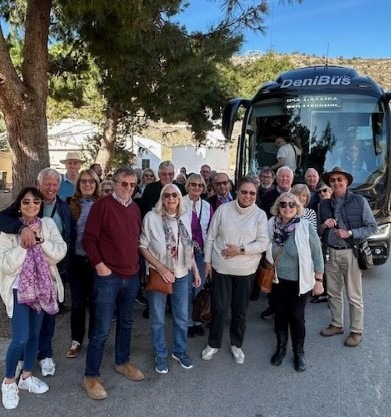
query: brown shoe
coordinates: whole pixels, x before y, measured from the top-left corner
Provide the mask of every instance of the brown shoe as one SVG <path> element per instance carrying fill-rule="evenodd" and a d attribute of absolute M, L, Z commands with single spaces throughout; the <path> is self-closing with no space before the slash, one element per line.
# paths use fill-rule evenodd
<path fill-rule="evenodd" d="M 124 364 L 115 366 L 115 370 L 119 373 L 125 376 L 129 379 L 135 381 L 140 381 L 144 379 L 144 375 L 135 365 L 130 362 Z"/>
<path fill-rule="evenodd" d="M 107 398 L 107 393 L 105 390 L 98 377 L 84 377 L 83 382 L 83 386 L 86 391 L 88 396 L 93 399 L 96 400 L 101 400 Z"/>
<path fill-rule="evenodd" d="M 350 332 L 349 336 L 346 339 L 344 343 L 345 346 L 352 347 L 356 347 L 360 344 L 362 339 L 362 335 L 360 333 L 356 333 Z"/>
<path fill-rule="evenodd" d="M 323 328 L 320 332 L 321 335 L 327 337 L 333 336 L 344 333 L 344 331 L 342 327 L 334 326 L 335 325 L 330 325 L 326 328 Z"/>
<path fill-rule="evenodd" d="M 71 346 L 70 347 L 67 352 L 66 356 L 69 358 L 73 358 L 77 357 L 80 352 L 82 347 L 80 343 L 78 341 L 72 340 Z"/>

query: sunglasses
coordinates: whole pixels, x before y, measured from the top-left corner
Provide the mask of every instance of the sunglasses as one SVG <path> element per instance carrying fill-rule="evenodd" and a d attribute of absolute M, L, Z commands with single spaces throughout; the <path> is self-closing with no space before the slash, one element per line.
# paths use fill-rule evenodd
<path fill-rule="evenodd" d="M 217 186 L 222 186 L 220 185 L 227 186 L 229 182 L 230 181 L 222 181 L 220 182 L 215 182 L 216 187 Z"/>
<path fill-rule="evenodd" d="M 253 197 L 256 195 L 256 192 L 254 191 L 240 190 L 240 193 L 243 195 L 249 195 Z"/>
<path fill-rule="evenodd" d="M 119 181 L 115 181 L 115 182 L 120 184 L 123 188 L 127 188 L 129 186 L 131 188 L 135 188 L 137 184 L 134 182 L 128 182 L 124 181 L 120 182 Z"/>
<path fill-rule="evenodd" d="M 176 192 L 169 193 L 167 192 L 165 193 L 163 193 L 163 198 L 167 199 L 171 197 L 176 198 L 178 197 L 178 193 Z"/>
<path fill-rule="evenodd" d="M 42 200 L 38 199 L 31 200 L 27 199 L 23 199 L 21 202 L 22 205 L 26 206 L 32 203 L 36 206 L 40 205 L 42 202 Z"/>
<path fill-rule="evenodd" d="M 331 183 L 338 182 L 343 182 L 345 179 L 345 177 L 333 177 L 335 178 L 330 178 L 329 182 Z"/>
<path fill-rule="evenodd" d="M 174 173 L 173 172 L 171 173 L 159 173 L 159 176 L 162 177 L 174 177 Z"/>
<path fill-rule="evenodd" d="M 282 201 L 278 203 L 281 208 L 287 208 L 285 207 L 289 206 L 289 208 L 293 208 L 296 207 L 296 203 L 294 202 L 290 202 Z"/>
<path fill-rule="evenodd" d="M 103 192 L 109 194 L 107 193 L 111 193 L 114 191 L 111 189 L 104 189 L 102 190 Z"/>
<path fill-rule="evenodd" d="M 193 187 L 203 188 L 203 184 L 201 183 L 196 183 L 192 182 L 188 184 Z"/>
<path fill-rule="evenodd" d="M 323 193 L 327 193 L 329 190 L 326 188 L 318 190 L 318 194 Z"/>
<path fill-rule="evenodd" d="M 152 174 L 144 174 L 143 177 L 150 178 L 154 178 L 154 175 Z"/>
<path fill-rule="evenodd" d="M 95 180 L 93 179 L 80 179 L 80 184 L 87 185 L 85 184 L 89 184 L 91 185 L 95 184 Z"/>

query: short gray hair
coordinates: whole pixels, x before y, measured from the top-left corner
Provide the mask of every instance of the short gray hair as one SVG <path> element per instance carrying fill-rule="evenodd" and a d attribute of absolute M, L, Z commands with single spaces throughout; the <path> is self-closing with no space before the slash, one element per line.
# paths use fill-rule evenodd
<path fill-rule="evenodd" d="M 167 160 L 165 161 L 163 161 L 159 164 L 158 171 L 159 172 L 168 167 L 173 169 L 174 171 L 175 169 L 174 165 L 171 161 Z"/>
<path fill-rule="evenodd" d="M 200 174 L 194 173 L 189 176 L 186 181 L 185 186 L 186 191 L 188 192 L 190 182 L 196 181 L 200 181 L 202 183 L 203 187 L 203 193 L 207 192 L 206 191 L 206 184 L 204 179 Z"/>
<path fill-rule="evenodd" d="M 306 196 L 307 202 L 306 200 L 306 205 L 308 204 L 311 198 L 311 194 L 309 189 L 307 185 L 305 184 L 295 184 L 291 189 L 290 191 L 299 197 L 300 194 L 305 194 Z"/>
<path fill-rule="evenodd" d="M 176 193 L 178 194 L 179 202 L 177 210 L 177 214 L 181 215 L 185 213 L 185 209 L 183 201 L 183 198 L 180 190 L 175 184 L 169 183 L 171 184 L 166 184 L 162 189 L 160 193 L 160 196 L 158 201 L 153 209 L 153 211 L 161 215 L 165 214 L 166 212 L 165 205 L 164 207 L 163 200 L 163 195 L 169 187 L 173 188 Z"/>
<path fill-rule="evenodd" d="M 59 184 L 60 184 L 62 180 L 62 176 L 61 175 L 58 171 L 53 168 L 49 167 L 42 169 L 38 174 L 37 179 L 37 183 L 40 184 L 43 182 L 44 178 L 48 177 L 46 176 L 57 177 L 58 179 Z"/>
<path fill-rule="evenodd" d="M 133 169 L 129 167 L 125 166 L 119 168 L 114 172 L 113 177 L 113 181 L 117 182 L 119 177 L 119 176 L 123 175 L 128 176 L 132 175 L 136 177 L 137 179 L 137 176 Z"/>

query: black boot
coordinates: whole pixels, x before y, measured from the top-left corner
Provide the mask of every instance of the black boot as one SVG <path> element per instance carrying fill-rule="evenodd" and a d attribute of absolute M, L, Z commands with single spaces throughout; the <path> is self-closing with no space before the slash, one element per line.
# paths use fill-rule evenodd
<path fill-rule="evenodd" d="M 271 360 L 271 364 L 275 366 L 280 366 L 286 354 L 287 345 L 288 339 L 288 333 L 286 332 L 277 332 L 276 337 L 277 335 L 277 346 L 276 351 L 272 357 Z"/>
<path fill-rule="evenodd" d="M 294 361 L 294 367 L 297 372 L 303 372 L 305 371 L 307 367 L 306 362 L 304 355 L 304 341 L 299 341 L 301 342 L 297 342 L 293 345 Z"/>

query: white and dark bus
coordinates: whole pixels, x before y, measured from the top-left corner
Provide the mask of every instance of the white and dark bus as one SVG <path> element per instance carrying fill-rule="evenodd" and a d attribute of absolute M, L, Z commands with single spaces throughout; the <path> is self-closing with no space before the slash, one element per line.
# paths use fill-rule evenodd
<path fill-rule="evenodd" d="M 274 143 L 276 137 L 284 137 L 289 144 L 296 137 L 301 138 L 303 153 L 297 173 L 300 182 L 300 174 L 310 167 L 316 168 L 320 174 L 338 166 L 342 167 L 353 175 L 354 181 L 350 188 L 354 192 L 359 193 L 366 197 L 378 222 L 378 233 L 368 239 L 376 264 L 382 264 L 388 260 L 391 229 L 391 200 L 390 141 L 391 137 L 390 106 L 391 92 L 385 92 L 378 84 L 368 77 L 360 76 L 354 69 L 338 66 L 315 66 L 301 68 L 285 72 L 279 75 L 276 81 L 265 83 L 252 99 L 239 98 L 230 101 L 223 111 L 222 130 L 226 139 L 231 140 L 234 125 L 241 107 L 245 109 L 238 142 L 235 176 L 236 180 L 245 175 L 257 176 L 262 166 L 270 166 L 276 163 L 277 148 Z"/>

